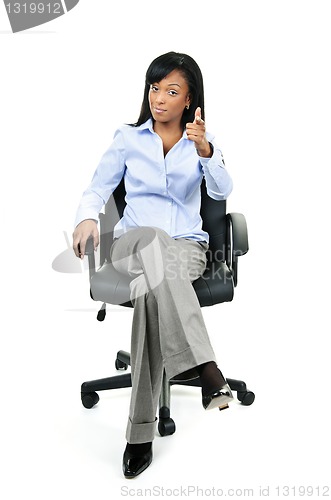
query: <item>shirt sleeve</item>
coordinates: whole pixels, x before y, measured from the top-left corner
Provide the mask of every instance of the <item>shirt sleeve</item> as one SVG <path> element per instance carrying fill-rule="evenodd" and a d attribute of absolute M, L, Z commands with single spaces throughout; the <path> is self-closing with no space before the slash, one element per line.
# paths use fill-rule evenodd
<path fill-rule="evenodd" d="M 225 167 L 225 164 L 222 152 L 218 146 L 211 140 L 209 141 L 213 149 L 213 155 L 209 158 L 199 157 L 206 183 L 207 194 L 212 198 L 216 200 L 224 200 L 229 196 L 233 188 L 233 183 L 231 178 Z"/>
<path fill-rule="evenodd" d="M 86 219 L 93 219 L 98 221 L 100 211 L 122 179 L 125 169 L 125 149 L 123 131 L 119 128 L 115 133 L 113 141 L 111 145 L 102 157 L 93 176 L 91 183 L 84 192 L 77 210 L 74 227 L 76 227 L 79 223 Z"/>

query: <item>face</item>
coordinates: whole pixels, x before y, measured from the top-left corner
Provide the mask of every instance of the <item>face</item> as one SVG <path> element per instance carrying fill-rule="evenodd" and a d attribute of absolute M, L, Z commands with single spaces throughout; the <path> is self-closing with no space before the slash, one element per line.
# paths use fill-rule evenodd
<path fill-rule="evenodd" d="M 155 82 L 151 84 L 149 94 L 149 102 L 151 113 L 156 123 L 161 123 L 175 125 L 180 125 L 183 112 L 186 106 L 190 104 L 189 88 L 187 83 L 181 72 L 177 70 L 173 70 L 160 82 Z"/>

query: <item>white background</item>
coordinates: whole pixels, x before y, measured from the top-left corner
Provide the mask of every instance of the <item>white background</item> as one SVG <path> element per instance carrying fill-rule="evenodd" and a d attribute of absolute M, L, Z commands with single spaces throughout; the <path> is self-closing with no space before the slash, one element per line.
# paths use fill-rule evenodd
<path fill-rule="evenodd" d="M 2 293 L 1 332 L 1 448 L 6 464 L 2 488 L 8 487 L 5 499 L 111 498 L 120 498 L 129 486 L 132 497 L 141 488 L 165 487 L 176 496 L 176 487 L 216 488 L 253 488 L 257 499 L 261 487 L 270 487 L 269 495 L 276 497 L 276 487 L 320 486 L 328 485 L 330 457 L 329 285 L 330 281 L 329 247 L 330 93 L 330 19 L 327 1 L 229 1 L 151 2 L 144 0 L 120 2 L 81 0 L 73 10 L 56 20 L 25 32 L 12 35 L 4 6 L 0 4 L 1 98 L 1 211 L 2 215 L 1 276 Z M 239 283 L 233 302 L 202 310 L 221 367 L 226 376 L 244 379 L 257 396 L 251 408 L 235 403 L 226 412 L 203 412 L 198 389 L 175 387 L 172 393 L 172 414 L 178 427 L 173 437 L 155 437 L 153 465 L 136 480 L 130 482 L 122 476 L 121 466 L 130 389 L 101 394 L 99 406 L 89 411 L 80 404 L 80 384 L 85 380 L 116 374 L 114 361 L 117 349 L 129 350 L 132 309 L 109 307 L 105 323 L 95 321 L 98 305 L 89 299 L 88 276 L 67 247 L 64 231 L 71 242 L 72 225 L 79 200 L 118 125 L 138 119 L 146 69 L 152 59 L 169 50 L 187 52 L 197 60 L 205 77 L 207 129 L 215 133 L 236 186 L 228 201 L 228 211 L 244 212 L 249 228 L 250 252 L 239 262 Z M 53 271 L 52 261 L 64 251 L 70 274 Z"/>

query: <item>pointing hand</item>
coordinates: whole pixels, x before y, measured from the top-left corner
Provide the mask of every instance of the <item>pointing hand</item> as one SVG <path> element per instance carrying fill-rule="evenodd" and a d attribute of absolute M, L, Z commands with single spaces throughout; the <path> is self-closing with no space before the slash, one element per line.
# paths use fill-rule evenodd
<path fill-rule="evenodd" d="M 186 123 L 186 130 L 188 139 L 193 141 L 196 149 L 199 156 L 204 157 L 211 157 L 212 153 L 212 149 L 206 137 L 206 133 L 205 124 L 201 116 L 201 108 L 197 107 L 195 114 L 194 123 Z"/>

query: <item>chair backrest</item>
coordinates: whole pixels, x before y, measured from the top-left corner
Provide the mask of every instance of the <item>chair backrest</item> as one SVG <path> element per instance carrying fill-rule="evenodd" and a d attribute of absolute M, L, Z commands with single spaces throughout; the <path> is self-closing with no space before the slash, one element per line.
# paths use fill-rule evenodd
<path fill-rule="evenodd" d="M 215 200 L 208 196 L 205 181 L 203 178 L 201 185 L 201 206 L 200 213 L 203 223 L 203 230 L 209 234 L 209 249 L 207 253 L 208 261 L 226 261 L 226 255 L 227 228 L 226 213 L 226 200 Z M 100 257 L 100 265 L 107 259 L 113 239 L 113 228 L 123 215 L 126 204 L 125 199 L 126 192 L 123 178 L 110 198 L 105 207 L 105 214 L 100 214 L 100 219 L 101 231 L 103 242 Z"/>

